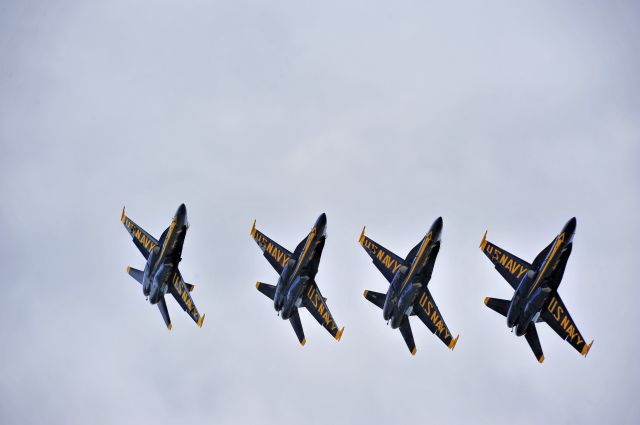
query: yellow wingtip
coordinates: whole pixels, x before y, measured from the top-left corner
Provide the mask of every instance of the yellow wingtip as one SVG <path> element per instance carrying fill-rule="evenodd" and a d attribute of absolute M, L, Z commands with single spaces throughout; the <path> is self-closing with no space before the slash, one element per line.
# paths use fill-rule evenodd
<path fill-rule="evenodd" d="M 255 285 L 256 289 L 259 289 L 260 285 L 260 283 L 258 280 Z"/>
<path fill-rule="evenodd" d="M 167 326 L 168 330 L 171 331 L 172 327 L 172 323 L 169 323 Z"/>
<path fill-rule="evenodd" d="M 207 314 L 203 314 L 198 320 L 197 325 L 201 328 L 203 324 L 204 319 L 206 315 Z"/>
<path fill-rule="evenodd" d="M 344 331 L 345 327 L 342 327 L 337 333 L 335 337 L 336 340 L 339 341 L 340 341 L 341 338 Z"/>
<path fill-rule="evenodd" d="M 484 235 L 483 236 L 482 240 L 479 247 L 480 247 L 480 249 L 484 251 L 485 247 L 487 243 L 486 236 L 488 231 L 485 231 Z"/>
<path fill-rule="evenodd" d="M 459 335 L 458 335 L 450 342 L 448 347 L 453 351 L 456 345 L 459 338 Z"/>
<path fill-rule="evenodd" d="M 543 363 L 545 358 L 544 359 L 544 355 L 540 355 L 542 356 L 538 359 L 539 363 L 543 364 L 541 363 Z"/>
<path fill-rule="evenodd" d="M 301 346 L 305 346 L 306 342 L 306 337 L 301 341 L 300 342 Z"/>
<path fill-rule="evenodd" d="M 130 266 L 127 266 L 127 272 L 129 275 L 131 268 Z"/>
<path fill-rule="evenodd" d="M 490 299 L 490 297 L 485 297 L 484 300 L 484 304 L 487 305 L 488 305 L 488 303 Z"/>
<path fill-rule="evenodd" d="M 581 354 L 586 357 L 591 348 L 591 347 L 593 344 L 594 340 L 593 339 L 589 345 L 585 344 L 582 349 Z"/>
<path fill-rule="evenodd" d="M 256 226 L 256 221 L 254 218 L 254 221 L 252 225 L 251 231 L 250 233 L 251 237 L 255 237 L 256 229 L 255 224 Z"/>
<path fill-rule="evenodd" d="M 411 351 L 411 355 L 414 355 L 414 357 L 417 351 L 417 349 L 415 346 Z"/>
<path fill-rule="evenodd" d="M 125 220 L 125 207 L 123 206 L 121 217 L 121 220 L 124 224 Z"/>
<path fill-rule="evenodd" d="M 367 298 L 368 292 L 368 290 L 364 290 L 363 295 L 366 299 Z"/>
<path fill-rule="evenodd" d="M 359 242 L 362 246 L 364 244 L 365 236 L 365 232 L 366 226 L 363 226 L 363 228 L 361 234 L 359 238 Z"/>

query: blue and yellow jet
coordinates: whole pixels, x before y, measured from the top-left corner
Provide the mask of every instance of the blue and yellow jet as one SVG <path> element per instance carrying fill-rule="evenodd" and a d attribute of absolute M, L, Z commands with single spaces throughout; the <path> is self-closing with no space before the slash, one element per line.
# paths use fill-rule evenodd
<path fill-rule="evenodd" d="M 364 290 L 364 297 L 372 303 L 383 310 L 383 318 L 394 329 L 399 329 L 412 355 L 416 354 L 416 348 L 409 320 L 410 316 L 417 315 L 432 333 L 436 334 L 447 347 L 453 350 L 458 340 L 458 335 L 454 338 L 446 325 L 430 292 L 427 288 L 440 247 L 440 241 L 443 222 L 441 216 L 435 221 L 426 235 L 409 253 L 405 260 L 366 236 L 364 227 L 358 241 L 371 258 L 374 264 L 390 284 L 387 294 Z"/>
<path fill-rule="evenodd" d="M 535 324 L 539 322 L 545 322 L 562 338 L 584 356 L 588 354 L 593 342 L 587 344 L 571 317 L 557 291 L 562 279 L 566 265 L 572 250 L 572 243 L 576 227 L 575 216 L 567 222 L 561 231 L 548 246 L 539 253 L 531 265 L 488 241 L 485 233 L 479 247 L 492 262 L 497 270 L 513 288 L 515 292 L 511 300 L 506 300 L 486 297 L 484 301 L 485 305 L 507 318 L 507 325 L 518 336 L 524 335 L 537 360 L 542 364 L 544 357 Z"/>
<path fill-rule="evenodd" d="M 304 306 L 321 325 L 337 340 L 341 339 L 345 327 L 339 329 L 326 304 L 326 299 L 322 295 L 316 283 L 315 279 L 326 238 L 326 216 L 323 212 L 317 220 L 310 232 L 298 245 L 293 254 L 255 228 L 255 220 L 250 233 L 262 251 L 264 256 L 280 276 L 276 286 L 260 282 L 256 282 L 256 289 L 272 300 L 276 312 L 285 320 L 289 320 L 301 345 L 305 345 L 306 341 L 299 315 L 298 308 Z"/>
<path fill-rule="evenodd" d="M 172 220 L 170 225 L 162 234 L 159 241 L 126 216 L 123 208 L 121 218 L 122 223 L 130 234 L 134 243 L 147 261 L 144 271 L 128 267 L 126 272 L 142 285 L 143 294 L 151 304 L 157 304 L 167 328 L 171 330 L 172 326 L 164 296 L 169 291 L 178 303 L 201 328 L 205 316 L 200 314 L 192 300 L 190 294 L 195 286 L 184 281 L 178 267 L 181 257 L 184 241 L 188 227 L 187 215 L 185 205 L 181 204 Z"/>

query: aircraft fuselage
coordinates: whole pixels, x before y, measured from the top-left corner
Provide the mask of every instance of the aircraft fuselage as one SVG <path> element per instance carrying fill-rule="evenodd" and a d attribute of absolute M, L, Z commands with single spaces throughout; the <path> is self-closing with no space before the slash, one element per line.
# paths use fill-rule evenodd
<path fill-rule="evenodd" d="M 169 228 L 160 246 L 154 247 L 149 256 L 145 267 L 142 284 L 144 296 L 147 296 L 150 303 L 157 304 L 167 291 L 172 278 L 177 271 L 177 269 L 188 225 L 186 209 L 185 205 L 181 204 L 173 218 Z"/>
<path fill-rule="evenodd" d="M 528 270 L 522 278 L 511 300 L 507 314 L 507 326 L 513 329 L 518 337 L 525 334 L 531 323 L 535 323 L 540 316 L 542 310 L 548 302 L 553 289 L 557 287 L 562 276 L 554 273 L 559 267 L 563 270 L 569 257 L 561 254 L 566 251 L 571 243 L 575 232 L 576 221 L 573 217 L 565 225 L 562 230 L 554 240 L 546 256 L 534 270 Z"/>
<path fill-rule="evenodd" d="M 425 273 L 425 267 L 432 253 L 436 243 L 440 240 L 442 228 L 442 219 L 438 218 L 432 225 L 428 233 L 423 239 L 421 244 L 410 266 L 401 266 L 394 276 L 387 293 L 383 307 L 383 316 L 384 320 L 389 322 L 390 326 L 395 330 L 400 326 L 405 315 L 411 315 L 411 309 L 423 286 L 426 286 L 429 282 L 424 280 L 416 281 L 416 276 L 430 276 L 430 272 Z"/>
<path fill-rule="evenodd" d="M 279 278 L 276 288 L 274 299 L 274 307 L 284 320 L 288 320 L 294 312 L 294 309 L 300 306 L 302 295 L 307 288 L 312 276 L 316 275 L 319 261 L 311 262 L 315 257 L 321 255 L 319 247 L 326 237 L 326 216 L 323 212 L 317 220 L 307 238 L 301 251 L 296 259 L 291 258 L 286 264 Z"/>

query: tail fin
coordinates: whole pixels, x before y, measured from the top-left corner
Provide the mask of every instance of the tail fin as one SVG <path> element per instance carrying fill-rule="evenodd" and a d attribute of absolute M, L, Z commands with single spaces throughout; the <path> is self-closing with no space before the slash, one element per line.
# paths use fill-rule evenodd
<path fill-rule="evenodd" d="M 382 309 L 384 305 L 385 297 L 386 299 L 386 294 L 380 293 L 373 291 L 365 290 L 363 294 L 365 298 L 375 305 Z"/>
<path fill-rule="evenodd" d="M 407 316 L 405 316 L 399 328 L 400 331 L 412 355 L 415 355 L 416 351 L 416 348 L 409 320 Z"/>
<path fill-rule="evenodd" d="M 296 307 L 293 314 L 289 319 L 292 326 L 301 345 L 304 346 L 306 342 L 306 340 L 300 319 L 298 310 Z"/>
<path fill-rule="evenodd" d="M 531 323 L 525 334 L 525 337 L 527 341 L 535 356 L 540 363 L 543 363 L 544 357 L 540 342 L 538 336 L 536 328 L 534 323 Z"/>
<path fill-rule="evenodd" d="M 129 267 L 127 267 L 127 273 L 137 281 L 142 285 L 144 272 L 140 270 Z"/>
<path fill-rule="evenodd" d="M 510 301 L 496 298 L 485 297 L 484 304 L 491 309 L 502 315 L 506 317 L 510 305 Z"/>
<path fill-rule="evenodd" d="M 185 284 L 189 292 L 192 292 L 195 286 L 195 285 L 185 282 Z"/>
<path fill-rule="evenodd" d="M 256 289 L 262 293 L 269 298 L 273 300 L 275 295 L 276 287 L 276 286 L 260 282 L 256 282 Z"/>

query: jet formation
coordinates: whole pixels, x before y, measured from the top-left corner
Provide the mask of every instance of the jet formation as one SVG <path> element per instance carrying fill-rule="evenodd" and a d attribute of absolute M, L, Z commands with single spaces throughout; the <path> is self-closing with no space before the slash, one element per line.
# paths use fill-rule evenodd
<path fill-rule="evenodd" d="M 146 260 L 145 270 L 139 270 L 131 267 L 127 267 L 127 273 L 141 284 L 143 294 L 150 303 L 157 304 L 167 329 L 171 330 L 172 325 L 165 299 L 165 294 L 170 293 L 178 303 L 201 328 L 205 315 L 200 315 L 190 295 L 195 286 L 185 282 L 178 267 L 181 258 L 184 241 L 188 227 L 187 215 L 185 205 L 181 204 L 177 210 L 168 228 L 164 230 L 159 240 L 156 239 L 125 215 L 125 209 L 122 210 L 121 221 L 131 236 L 134 244 L 139 250 Z"/>
<path fill-rule="evenodd" d="M 588 354 L 594 340 L 588 343 L 579 331 L 558 292 L 572 249 L 576 225 L 575 217 L 568 221 L 557 236 L 535 258 L 531 264 L 488 241 L 485 233 L 479 247 L 514 291 L 510 300 L 487 297 L 483 300 L 486 306 L 505 317 L 507 326 L 517 337 L 524 336 L 537 360 L 542 364 L 544 356 L 535 324 L 544 322 L 583 356 Z M 412 356 L 417 351 L 410 323 L 410 316 L 417 316 L 451 351 L 456 346 L 459 336 L 453 337 L 442 316 L 428 287 L 440 248 L 443 223 L 442 217 L 438 217 L 418 244 L 403 258 L 366 236 L 364 227 L 358 241 L 389 284 L 386 293 L 364 290 L 364 297 L 382 310 L 382 317 L 393 330 L 398 328 Z M 337 325 L 316 282 L 316 277 L 326 239 L 327 217 L 324 213 L 318 217 L 311 230 L 291 252 L 258 230 L 254 220 L 250 234 L 278 275 L 278 282 L 274 285 L 257 281 L 256 289 L 271 300 L 277 315 L 290 322 L 300 344 L 304 346 L 306 339 L 298 310 L 303 306 L 337 341 L 341 339 L 345 328 Z M 185 282 L 179 268 L 184 242 L 189 226 L 185 204 L 181 204 L 167 227 L 158 239 L 140 227 L 122 211 L 121 221 L 132 238 L 134 244 L 146 260 L 144 271 L 127 266 L 127 273 L 140 284 L 145 298 L 153 305 L 157 305 L 167 329 L 171 330 L 172 326 L 165 298 L 168 292 L 200 328 L 205 316 L 200 314 L 191 297 L 195 285 Z"/>
<path fill-rule="evenodd" d="M 535 356 L 541 364 L 545 359 L 536 328 L 536 323 L 545 322 L 563 339 L 585 357 L 588 353 L 594 341 L 588 344 L 576 326 L 558 292 L 559 287 L 572 249 L 572 244 L 576 226 L 575 216 L 569 220 L 552 242 L 537 255 L 532 265 L 488 241 L 485 233 L 479 247 L 491 261 L 496 269 L 515 291 L 511 300 L 486 297 L 484 302 L 489 308 L 506 317 L 507 326 L 518 336 L 524 336 Z"/>
<path fill-rule="evenodd" d="M 260 292 L 272 300 L 274 308 L 279 316 L 284 320 L 289 320 L 301 345 L 305 345 L 306 341 L 298 310 L 303 305 L 311 314 L 336 340 L 340 341 L 345 327 L 339 329 L 334 320 L 315 280 L 326 238 L 326 227 L 327 221 L 326 214 L 322 213 L 316 221 L 309 234 L 303 238 L 292 253 L 255 228 L 255 220 L 250 233 L 262 251 L 263 255 L 279 275 L 277 285 L 257 282 L 256 287 Z"/>
<path fill-rule="evenodd" d="M 415 356 L 416 348 L 412 331 L 410 324 L 409 317 L 415 315 L 449 348 L 453 350 L 458 340 L 458 335 L 454 339 L 444 320 L 430 292 L 427 287 L 429 283 L 440 247 L 440 240 L 444 220 L 440 217 L 434 221 L 428 232 L 417 245 L 413 247 L 404 259 L 366 236 L 364 227 L 358 241 L 371 258 L 373 263 L 389 282 L 389 286 L 386 294 L 368 290 L 364 290 L 364 297 L 382 310 L 383 318 L 392 329 L 399 329 L 411 354 Z"/>

